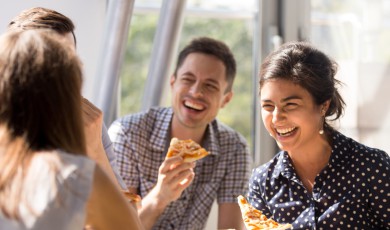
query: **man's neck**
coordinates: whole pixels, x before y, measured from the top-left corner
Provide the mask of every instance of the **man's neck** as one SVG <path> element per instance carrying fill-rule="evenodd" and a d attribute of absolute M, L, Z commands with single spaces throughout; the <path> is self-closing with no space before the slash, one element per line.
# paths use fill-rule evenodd
<path fill-rule="evenodd" d="M 200 144 L 201 144 L 202 140 L 206 130 L 207 126 L 194 128 L 184 126 L 178 122 L 173 119 L 172 123 L 171 124 L 171 137 L 175 137 L 182 140 L 189 139 L 191 139 L 196 142 Z"/>

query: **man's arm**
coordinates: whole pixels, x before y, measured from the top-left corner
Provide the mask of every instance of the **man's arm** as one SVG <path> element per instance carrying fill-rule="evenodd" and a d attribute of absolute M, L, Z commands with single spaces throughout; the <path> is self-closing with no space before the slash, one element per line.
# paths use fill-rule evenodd
<path fill-rule="evenodd" d="M 229 229 L 244 230 L 245 228 L 244 223 L 242 219 L 241 211 L 238 204 L 236 203 L 221 203 L 220 205 L 219 203 L 218 216 L 218 229 Z"/>
<path fill-rule="evenodd" d="M 177 156 L 165 160 L 160 167 L 159 170 L 158 180 L 156 185 L 142 200 L 142 204 L 139 210 L 139 216 L 146 230 L 147 229 L 151 229 L 165 209 L 171 202 L 177 200 L 180 196 L 184 189 L 188 187 L 193 180 L 194 176 L 193 169 L 196 163 L 184 163 L 181 157 Z M 134 188 L 129 188 L 130 193 L 136 193 L 138 189 Z"/>
<path fill-rule="evenodd" d="M 251 171 L 251 159 L 248 146 L 244 138 L 239 135 L 238 139 L 234 139 L 230 142 L 232 145 L 228 152 L 231 156 L 228 170 L 221 184 L 218 194 L 219 213 L 218 216 L 218 228 L 226 228 L 245 229 L 237 199 L 237 196 L 241 194 L 247 194 L 248 190 L 248 181 Z"/>
<path fill-rule="evenodd" d="M 114 152 L 113 145 L 109 137 L 107 129 L 104 123 L 103 122 L 102 129 L 102 141 L 105 153 L 107 157 L 112 170 L 115 175 L 116 179 L 122 190 L 127 190 L 127 187 L 125 183 L 119 173 L 119 170 L 117 166 L 116 156 Z"/>
<path fill-rule="evenodd" d="M 118 183 L 117 178 L 111 166 L 105 151 L 102 139 L 103 121 L 103 115 L 101 111 L 95 106 L 90 102 L 87 99 L 83 98 L 82 105 L 82 113 L 84 125 L 84 129 L 85 137 L 86 141 L 87 155 L 97 163 L 107 174 L 117 185 Z"/>
<path fill-rule="evenodd" d="M 156 185 L 146 194 L 137 194 L 143 196 L 141 202 L 141 206 L 137 211 L 145 229 L 150 229 L 154 226 L 165 209 L 171 202 L 177 200 L 185 189 L 190 185 L 193 180 L 194 176 L 193 168 L 195 167 L 195 163 L 185 163 L 179 155 L 175 157 L 166 158 L 162 163 L 158 169 Z M 113 144 L 113 148 L 117 157 L 119 171 L 128 188 L 130 193 L 137 193 L 139 192 L 143 175 L 138 166 L 142 162 L 138 162 L 139 158 L 142 154 L 151 154 L 143 149 L 136 149 L 139 147 L 128 130 L 132 128 L 131 121 L 125 119 L 116 121 L 109 128 L 108 133 Z"/>

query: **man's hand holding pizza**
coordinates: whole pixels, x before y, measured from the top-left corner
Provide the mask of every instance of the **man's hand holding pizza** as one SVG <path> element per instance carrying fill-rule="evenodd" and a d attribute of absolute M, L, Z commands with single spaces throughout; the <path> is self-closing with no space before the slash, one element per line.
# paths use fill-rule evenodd
<path fill-rule="evenodd" d="M 193 169 L 195 166 L 195 162 L 185 162 L 181 156 L 175 156 L 170 158 L 166 158 L 160 167 L 159 170 L 158 180 L 156 185 L 150 193 L 150 194 L 155 196 L 156 200 L 164 209 L 169 203 L 174 201 L 178 199 L 184 190 L 190 185 L 193 180 L 195 175 Z"/>
<path fill-rule="evenodd" d="M 172 202 L 177 200 L 185 189 L 191 184 L 195 176 L 194 171 L 195 161 L 200 159 L 208 155 L 207 151 L 199 145 L 191 140 L 179 140 L 176 138 L 172 138 L 169 149 L 166 157 L 159 169 L 157 183 L 153 189 L 142 200 L 142 206 L 139 211 L 140 218 L 144 224 L 145 229 L 150 229 L 167 206 Z"/>

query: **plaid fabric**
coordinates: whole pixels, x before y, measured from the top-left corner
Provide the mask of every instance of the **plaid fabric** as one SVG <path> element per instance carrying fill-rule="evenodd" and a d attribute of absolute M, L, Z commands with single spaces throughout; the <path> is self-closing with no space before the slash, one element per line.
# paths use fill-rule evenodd
<path fill-rule="evenodd" d="M 213 202 L 216 198 L 218 203 L 236 203 L 236 197 L 240 194 L 246 194 L 250 170 L 250 156 L 246 142 L 242 136 L 230 128 L 215 120 L 207 128 L 205 140 L 201 145 L 209 151 L 210 155 L 198 161 L 194 170 L 195 178 L 192 184 L 184 191 L 179 199 L 168 206 L 158 220 L 152 229 L 204 229 Z M 140 194 L 143 198 L 154 186 L 157 182 L 158 170 L 165 157 L 170 141 L 170 125 L 173 113 L 171 108 L 153 108 L 146 112 L 126 116 L 114 122 L 109 129 L 109 134 L 114 146 L 114 150 L 117 155 L 117 163 L 121 176 L 128 187 L 138 188 Z"/>

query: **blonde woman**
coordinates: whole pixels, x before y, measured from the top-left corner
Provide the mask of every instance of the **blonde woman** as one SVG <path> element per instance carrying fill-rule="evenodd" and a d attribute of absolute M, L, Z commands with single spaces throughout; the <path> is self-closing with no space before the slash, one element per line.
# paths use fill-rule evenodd
<path fill-rule="evenodd" d="M 86 150 L 81 109 L 82 98 L 81 94 L 82 76 L 81 65 L 72 45 L 59 35 L 48 31 L 37 30 L 10 32 L 0 37 L 0 225 L 2 229 L 81 229 L 87 225 L 97 229 L 142 229 L 135 209 L 128 205 L 119 191 L 103 170 L 85 155 Z"/>

